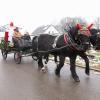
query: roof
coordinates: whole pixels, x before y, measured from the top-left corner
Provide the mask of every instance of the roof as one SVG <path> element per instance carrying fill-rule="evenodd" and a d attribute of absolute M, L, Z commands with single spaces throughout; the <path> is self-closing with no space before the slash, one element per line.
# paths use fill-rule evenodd
<path fill-rule="evenodd" d="M 55 27 L 57 26 L 52 25 L 48 25 L 46 26 L 42 26 L 38 27 L 34 32 L 31 33 L 34 35 L 46 34 L 55 35 L 59 35 L 61 32 Z"/>

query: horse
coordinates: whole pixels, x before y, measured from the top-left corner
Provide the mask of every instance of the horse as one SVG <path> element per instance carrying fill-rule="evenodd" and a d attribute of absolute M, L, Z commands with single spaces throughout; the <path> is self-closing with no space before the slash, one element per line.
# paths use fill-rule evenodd
<path fill-rule="evenodd" d="M 92 28 L 92 29 L 89 30 L 91 34 L 92 35 L 88 38 L 90 38 L 90 43 L 94 46 L 92 47 L 96 50 L 100 50 L 100 34 L 97 33 L 100 32 L 100 30 Z M 84 62 L 85 60 L 86 67 L 85 72 L 87 68 L 89 71 L 89 60 L 87 56 L 89 55 L 85 55 L 87 54 L 85 52 L 83 57 L 83 54 L 81 55 L 82 54 L 77 55 L 81 57 L 82 58 L 83 58 Z M 45 55 L 47 56 L 44 56 L 45 62 L 44 63 L 46 67 L 47 65 L 46 64 L 48 63 L 49 59 L 49 55 Z M 57 59 L 57 55 L 55 53 L 54 57 L 54 61 L 57 65 L 59 61 Z M 44 67 L 44 69 L 45 69 L 45 68 Z"/>
<path fill-rule="evenodd" d="M 37 56 L 38 56 L 38 66 L 39 68 L 43 68 L 44 66 L 42 60 L 42 58 L 49 54 L 55 55 L 59 56 L 59 65 L 58 63 L 57 67 L 55 71 L 55 74 L 58 76 L 60 76 L 60 71 L 64 64 L 65 58 L 65 57 L 69 57 L 70 59 L 70 68 L 73 79 L 77 82 L 81 81 L 80 80 L 76 72 L 75 60 L 76 60 L 77 55 L 81 55 L 83 58 L 87 59 L 87 64 L 89 64 L 89 61 L 86 54 L 85 53 L 86 51 L 89 47 L 90 43 L 89 36 L 91 36 L 90 32 L 89 30 L 90 26 L 83 30 L 81 26 L 82 25 L 77 24 L 77 28 L 76 26 L 71 28 L 67 34 L 65 34 L 58 36 L 52 36 L 48 34 L 42 34 L 39 36 L 33 38 L 32 42 L 32 46 L 33 52 L 38 52 L 34 54 Z M 89 65 L 87 65 L 85 72 L 88 76 L 89 74 Z"/>
<path fill-rule="evenodd" d="M 91 36 L 89 37 L 90 38 L 90 42 L 93 45 L 93 47 L 95 50 L 100 50 L 100 33 L 99 32 L 100 32 L 100 30 L 98 29 L 93 28 L 89 30 L 91 34 Z M 46 59 L 46 64 L 48 61 L 49 60 L 49 55 L 45 56 L 44 59 Z M 58 61 L 57 61 L 57 56 L 56 55 L 54 55 L 54 60 L 56 64 Z M 81 58 L 81 55 L 80 55 Z M 98 33 L 99 33 L 99 34 Z M 85 59 L 84 60 L 85 60 Z"/>

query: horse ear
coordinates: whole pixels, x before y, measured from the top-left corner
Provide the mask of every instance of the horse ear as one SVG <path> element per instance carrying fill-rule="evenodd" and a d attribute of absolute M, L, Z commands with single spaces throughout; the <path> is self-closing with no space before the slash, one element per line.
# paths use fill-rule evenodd
<path fill-rule="evenodd" d="M 89 31 L 90 29 L 93 25 L 93 24 L 94 23 L 90 24 L 87 28 Z"/>
<path fill-rule="evenodd" d="M 76 28 L 77 26 L 77 29 L 82 29 L 82 26 L 79 24 L 77 24 Z"/>

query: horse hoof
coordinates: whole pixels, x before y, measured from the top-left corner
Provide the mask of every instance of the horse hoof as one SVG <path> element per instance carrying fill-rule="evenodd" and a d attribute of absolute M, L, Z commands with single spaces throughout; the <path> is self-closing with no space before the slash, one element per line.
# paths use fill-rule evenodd
<path fill-rule="evenodd" d="M 91 74 L 87 73 L 85 74 L 89 76 Z"/>
<path fill-rule="evenodd" d="M 47 71 L 47 69 L 43 67 L 41 70 L 42 72 L 46 73 Z"/>
<path fill-rule="evenodd" d="M 80 82 L 80 80 L 77 76 L 77 78 L 74 78 L 75 82 Z"/>
<path fill-rule="evenodd" d="M 86 75 L 90 76 L 88 75 L 90 75 L 89 71 L 85 71 Z"/>

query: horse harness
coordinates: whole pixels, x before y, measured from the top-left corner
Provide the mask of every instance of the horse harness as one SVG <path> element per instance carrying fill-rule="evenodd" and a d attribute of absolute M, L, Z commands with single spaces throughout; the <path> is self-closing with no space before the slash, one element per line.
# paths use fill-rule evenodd
<path fill-rule="evenodd" d="M 78 50 L 79 52 L 79 48 L 76 47 L 76 45 L 72 39 L 71 39 L 69 34 L 63 34 L 63 37 L 65 45 L 64 47 L 68 47 L 74 50 Z M 61 35 L 58 35 L 55 39 L 53 44 L 52 47 L 56 49 L 56 45 L 58 40 Z"/>
<path fill-rule="evenodd" d="M 56 36 L 56 39 L 55 37 L 54 41 L 52 45 L 53 49 L 46 51 L 39 51 L 38 44 L 38 42 L 39 36 L 36 37 L 37 47 L 37 52 L 44 53 L 51 52 L 56 50 L 60 50 L 64 48 L 68 47 L 74 50 L 80 51 L 83 50 L 78 47 L 79 45 L 76 43 L 75 42 L 71 37 L 70 33 L 68 31 L 67 34 L 63 34 L 63 37 L 65 45 L 59 48 L 57 48 L 56 44 L 57 46 L 57 42 L 59 38 L 61 35 Z M 86 35 L 87 35 L 87 34 L 86 33 Z"/>

